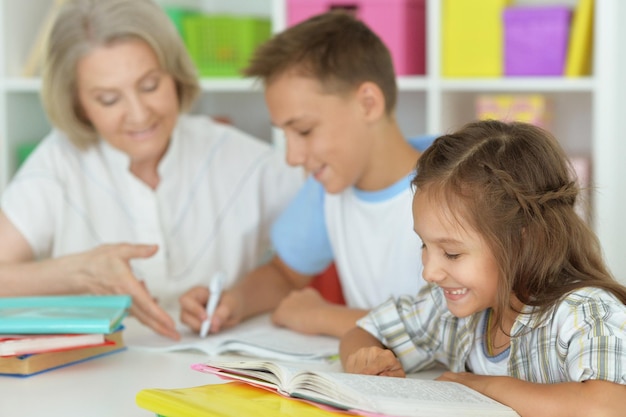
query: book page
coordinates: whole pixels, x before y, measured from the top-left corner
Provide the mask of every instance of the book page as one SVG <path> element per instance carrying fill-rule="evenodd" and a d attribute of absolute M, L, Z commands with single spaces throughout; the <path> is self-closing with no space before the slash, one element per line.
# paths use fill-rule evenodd
<path fill-rule="evenodd" d="M 180 327 L 182 339 L 177 342 L 156 334 L 149 329 L 136 329 L 137 331 L 128 332 L 131 336 L 127 338 L 127 345 L 132 348 L 156 351 L 168 351 L 191 350 L 200 351 L 212 356 L 227 353 L 238 353 L 250 356 L 283 361 L 323 361 L 338 354 L 340 341 L 336 338 L 301 334 L 288 329 L 275 326 L 271 323 L 269 315 L 263 315 L 246 321 L 237 326 L 216 334 L 209 334 L 206 338 L 202 338 L 197 334 L 191 333 L 189 329 Z M 139 325 L 135 322 L 132 326 Z"/>
<path fill-rule="evenodd" d="M 340 373 L 317 372 L 310 376 L 297 378 L 298 386 L 293 388 L 292 396 L 307 399 L 345 408 L 392 415 L 430 416 L 434 415 L 441 416 L 518 416 L 514 410 L 460 384 L 449 382 L 403 378 L 398 378 Z"/>
<path fill-rule="evenodd" d="M 218 357 L 213 357 L 202 363 L 194 364 L 192 368 L 201 372 L 210 373 L 218 373 L 225 377 L 229 377 L 229 374 L 233 374 L 232 379 L 241 379 L 240 376 L 252 376 L 258 378 L 262 378 L 286 390 L 291 386 L 291 382 L 298 377 L 307 376 L 314 372 L 324 372 L 339 373 L 342 369 L 339 361 L 328 361 L 308 363 L 309 362 L 299 362 L 267 360 L 263 359 L 245 358 L 233 355 L 221 355 Z"/>
<path fill-rule="evenodd" d="M 289 397 L 291 384 L 294 379 L 308 374 L 314 370 L 332 372 L 341 372 L 341 366 L 339 361 L 309 363 L 303 362 L 282 362 L 259 359 L 242 358 L 241 356 L 223 355 L 208 359 L 205 363 L 197 363 L 192 365 L 192 369 L 205 373 L 213 374 L 225 379 L 244 382 L 259 387 L 269 388 Z"/>

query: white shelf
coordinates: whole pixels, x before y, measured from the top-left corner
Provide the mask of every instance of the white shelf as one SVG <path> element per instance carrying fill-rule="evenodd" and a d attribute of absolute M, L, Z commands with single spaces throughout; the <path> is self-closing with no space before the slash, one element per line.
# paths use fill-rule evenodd
<path fill-rule="evenodd" d="M 521 78 L 470 79 L 440 79 L 440 92 L 499 92 L 503 91 L 520 92 L 532 91 L 539 93 L 561 92 L 565 93 L 576 92 L 593 92 L 595 87 L 595 80 L 591 77 L 586 77 L 575 79 L 529 77 Z M 204 78 L 200 80 L 203 92 L 262 92 L 262 87 L 259 82 L 251 79 L 231 78 Z M 15 77 L 2 79 L 2 85 L 5 92 L 39 92 L 42 81 L 38 78 Z M 423 76 L 403 76 L 398 78 L 398 89 L 403 92 L 414 91 L 428 91 L 431 80 Z"/>
<path fill-rule="evenodd" d="M 234 93 L 241 92 L 262 92 L 262 85 L 254 80 L 250 79 L 224 78 L 221 79 L 217 78 L 213 78 L 209 79 L 205 78 L 201 80 L 201 87 L 203 92 L 230 92 Z"/>
<path fill-rule="evenodd" d="M 41 86 L 41 80 L 38 78 L 25 78 L 6 78 L 2 80 L 2 87 L 5 92 L 14 92 L 21 93 L 19 92 L 29 93 L 27 92 L 39 93 Z"/>
<path fill-rule="evenodd" d="M 206 78 L 201 80 L 201 87 L 203 92 L 240 92 L 261 91 L 261 85 L 250 79 L 226 78 Z M 16 77 L 14 78 L 7 78 L 0 80 L 2 88 L 5 92 L 24 93 L 32 92 L 39 93 L 41 86 L 41 78 L 30 78 Z"/>
<path fill-rule="evenodd" d="M 424 92 L 428 90 L 430 85 L 430 81 L 427 77 L 423 76 L 402 76 L 397 79 L 398 88 L 401 92 L 418 91 L 422 91 Z"/>
<path fill-rule="evenodd" d="M 626 222 L 622 222 L 622 213 L 626 203 L 626 188 L 623 184 L 626 168 L 622 160 L 626 154 L 626 141 L 621 138 L 624 101 L 626 96 L 626 51 L 622 46 L 626 40 L 626 26 L 619 24 L 626 19 L 626 2 L 619 0 L 596 0 L 594 50 L 594 76 L 581 78 L 539 77 L 450 79 L 440 76 L 441 0 L 427 0 L 427 76 L 399 76 L 398 120 L 406 136 L 424 133 L 438 134 L 459 126 L 474 117 L 473 100 L 480 93 L 545 93 L 555 104 L 553 132 L 564 142 L 565 148 L 573 153 L 591 154 L 595 189 L 593 200 L 595 218 L 593 225 L 599 236 L 609 264 L 616 276 L 626 283 L 626 259 L 621 248 L 626 231 Z M 42 138 L 50 128 L 39 102 L 40 79 L 19 78 L 19 72 L 51 0 L 1 0 L 0 5 L 0 142 L 0 193 L 15 172 L 14 151 L 20 143 Z M 272 130 L 264 103 L 261 83 L 247 79 L 226 78 L 201 80 L 203 94 L 194 111 L 230 116 L 236 125 L 260 137 L 273 139 L 277 144 L 281 144 L 281 135 Z M 286 0 L 231 0 L 227 2 L 199 0 L 157 0 L 163 4 L 198 5 L 248 11 L 269 15 L 273 32 L 280 32 L 286 26 Z M 578 0 L 517 0 L 518 3 L 566 3 L 572 5 Z"/>
<path fill-rule="evenodd" d="M 556 93 L 560 92 L 564 93 L 583 92 L 592 93 L 595 88 L 595 81 L 593 77 L 570 78 L 548 77 L 509 77 L 505 78 L 484 78 L 462 79 L 441 79 L 441 88 L 443 92 L 519 92 Z"/>

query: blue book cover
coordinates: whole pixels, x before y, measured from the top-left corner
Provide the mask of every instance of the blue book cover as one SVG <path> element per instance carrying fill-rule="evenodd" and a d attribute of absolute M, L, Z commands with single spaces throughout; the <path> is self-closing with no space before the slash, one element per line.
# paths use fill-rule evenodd
<path fill-rule="evenodd" d="M 11 297 L 0 298 L 0 334 L 40 334 L 75 333 L 111 333 L 128 313 L 132 300 L 129 295 L 65 295 L 61 296 Z"/>

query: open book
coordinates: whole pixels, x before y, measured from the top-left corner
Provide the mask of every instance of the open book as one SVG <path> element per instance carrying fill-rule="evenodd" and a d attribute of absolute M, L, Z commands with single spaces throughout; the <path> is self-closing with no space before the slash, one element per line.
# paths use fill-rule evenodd
<path fill-rule="evenodd" d="M 519 416 L 514 410 L 458 383 L 408 378 L 397 378 L 312 370 L 308 370 L 301 366 L 262 360 L 239 360 L 231 358 L 216 358 L 201 364 L 194 364 L 192 368 L 199 371 L 214 374 L 226 379 L 240 381 L 275 391 L 284 396 L 301 399 L 357 414 L 370 416 L 375 415 L 425 417 L 429 416 L 448 417 L 464 416 L 489 417 L 498 417 Z"/>
<path fill-rule="evenodd" d="M 285 361 L 324 361 L 337 356 L 339 351 L 339 342 L 337 338 L 315 335 L 306 335 L 273 325 L 268 315 L 262 315 L 246 321 L 232 328 L 216 334 L 210 334 L 205 338 L 201 338 L 198 334 L 194 334 L 184 327 L 179 329 L 182 337 L 180 341 L 176 342 L 158 335 L 146 328 L 138 328 L 128 332 L 127 345 L 132 348 L 154 351 L 169 351 L 192 350 L 203 352 L 210 356 L 228 353 L 235 353 L 255 357 Z M 137 325 L 129 320 L 127 327 Z"/>

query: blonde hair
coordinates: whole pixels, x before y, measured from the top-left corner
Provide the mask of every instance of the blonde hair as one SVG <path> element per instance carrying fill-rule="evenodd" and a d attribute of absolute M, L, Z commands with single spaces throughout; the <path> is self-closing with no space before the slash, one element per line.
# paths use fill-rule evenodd
<path fill-rule="evenodd" d="M 427 189 L 428 196 L 447 207 L 458 219 L 462 219 L 485 239 L 499 266 L 500 280 L 496 311 L 498 315 L 511 306 L 510 293 L 514 294 L 524 304 L 537 307 L 536 311 L 541 315 L 571 291 L 588 286 L 607 289 L 626 304 L 626 288 L 615 281 L 604 262 L 599 241 L 587 224 L 576 212 L 574 206 L 579 196 L 579 189 L 567 156 L 555 138 L 545 130 L 526 123 L 505 123 L 491 120 L 471 123 L 456 132 L 439 137 L 420 157 L 417 164 L 417 173 L 412 182 L 416 189 Z"/>
<path fill-rule="evenodd" d="M 61 8 L 53 26 L 46 47 L 41 94 L 44 107 L 51 123 L 68 135 L 69 139 L 79 147 L 86 147 L 98 141 L 98 134 L 90 122 L 83 114 L 77 95 L 77 63 L 95 48 L 129 40 L 140 40 L 146 42 L 155 53 L 161 67 L 174 78 L 181 112 L 190 108 L 200 92 L 196 70 L 173 24 L 160 7 L 151 0 L 69 0 Z"/>
<path fill-rule="evenodd" d="M 308 19 L 279 33 L 256 49 L 248 67 L 244 71 L 245 76 L 258 77 L 267 85 L 277 77 L 290 70 L 295 70 L 304 75 L 316 79 L 327 92 L 344 93 L 352 91 L 364 82 L 371 81 L 380 88 L 385 99 L 385 111 L 390 116 L 395 110 L 397 99 L 396 77 L 390 52 L 378 36 L 361 21 L 342 11 L 331 11 Z"/>

